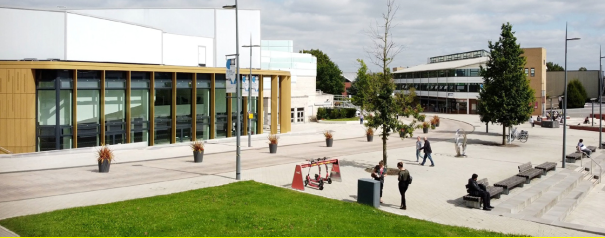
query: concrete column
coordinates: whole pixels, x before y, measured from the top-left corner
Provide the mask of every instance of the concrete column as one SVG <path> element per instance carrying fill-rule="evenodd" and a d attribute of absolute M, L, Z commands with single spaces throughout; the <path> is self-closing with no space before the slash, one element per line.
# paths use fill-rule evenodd
<path fill-rule="evenodd" d="M 278 107 L 278 76 L 271 76 L 271 124 L 270 126 L 271 134 L 277 134 L 278 120 L 277 121 Z"/>

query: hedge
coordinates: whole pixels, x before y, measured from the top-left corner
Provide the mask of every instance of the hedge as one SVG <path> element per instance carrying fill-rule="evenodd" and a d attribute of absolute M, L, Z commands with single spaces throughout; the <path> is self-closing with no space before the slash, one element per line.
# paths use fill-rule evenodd
<path fill-rule="evenodd" d="M 318 120 L 329 119 L 351 118 L 356 116 L 357 109 L 351 108 L 318 108 L 317 117 Z"/>

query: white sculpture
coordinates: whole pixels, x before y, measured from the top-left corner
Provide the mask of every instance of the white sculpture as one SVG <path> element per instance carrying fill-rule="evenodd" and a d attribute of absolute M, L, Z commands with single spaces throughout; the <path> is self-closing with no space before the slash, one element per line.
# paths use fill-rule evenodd
<path fill-rule="evenodd" d="M 466 133 L 463 129 L 459 129 L 456 131 L 455 140 L 455 148 L 457 156 L 466 156 L 465 153 L 466 148 L 467 144 L 467 138 Z"/>

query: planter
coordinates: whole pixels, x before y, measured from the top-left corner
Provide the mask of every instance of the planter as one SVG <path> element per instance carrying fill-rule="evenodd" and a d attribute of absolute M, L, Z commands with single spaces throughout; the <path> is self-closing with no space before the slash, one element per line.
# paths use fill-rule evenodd
<path fill-rule="evenodd" d="M 424 134 L 428 133 L 428 129 L 430 128 L 423 128 L 423 133 L 426 133 Z"/>
<path fill-rule="evenodd" d="M 400 137 L 403 138 L 404 136 L 404 132 L 399 132 Z"/>
<path fill-rule="evenodd" d="M 199 152 L 195 152 L 194 150 L 193 154 L 194 158 L 194 162 L 196 163 L 200 163 L 203 162 L 203 157 L 204 153 L 203 151 Z"/>
<path fill-rule="evenodd" d="M 98 161 L 99 171 L 101 173 L 108 173 L 110 168 L 110 164 L 109 160 L 103 160 L 103 162 Z"/>
<path fill-rule="evenodd" d="M 438 127 L 439 127 L 440 123 L 436 123 L 435 126 Z"/>
<path fill-rule="evenodd" d="M 372 142 L 373 140 L 373 135 L 367 135 L 367 140 L 368 142 Z"/>
<path fill-rule="evenodd" d="M 277 150 L 277 144 L 269 144 L 270 153 L 273 154 L 275 154 Z"/>
<path fill-rule="evenodd" d="M 332 147 L 333 143 L 333 138 L 329 138 L 331 139 L 326 139 L 326 146 L 328 147 Z"/>

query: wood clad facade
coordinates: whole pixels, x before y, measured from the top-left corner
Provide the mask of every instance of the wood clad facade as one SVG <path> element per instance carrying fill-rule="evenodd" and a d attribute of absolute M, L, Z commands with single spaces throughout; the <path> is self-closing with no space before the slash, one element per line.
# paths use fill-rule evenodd
<path fill-rule="evenodd" d="M 25 153 L 38 151 L 37 140 L 37 107 L 36 70 L 73 70 L 72 107 L 71 114 L 73 141 L 70 148 L 78 148 L 77 138 L 78 134 L 78 113 L 76 104 L 78 99 L 78 82 L 77 75 L 79 70 L 86 71 L 90 70 L 101 71 L 99 124 L 101 128 L 99 139 L 100 143 L 106 142 L 105 131 L 105 76 L 107 71 L 119 71 L 126 72 L 125 91 L 125 116 L 125 143 L 129 143 L 131 138 L 131 72 L 150 72 L 149 103 L 149 145 L 154 145 L 154 72 L 167 72 L 172 73 L 172 102 L 171 107 L 172 123 L 170 143 L 176 143 L 176 73 L 188 73 L 193 74 L 192 105 L 192 139 L 196 138 L 196 103 L 196 74 L 210 74 L 210 79 L 209 104 L 210 124 L 209 139 L 215 138 L 216 119 L 215 76 L 221 74 L 225 74 L 225 68 L 186 67 L 174 66 L 100 63 L 49 61 L 5 61 L 0 63 L 0 154 L 7 153 Z M 280 118 L 281 134 L 290 131 L 290 73 L 286 71 L 254 70 L 251 72 L 256 75 L 271 77 L 272 95 L 278 93 L 283 96 L 278 99 L 277 95 L 271 98 L 272 109 L 271 120 L 272 125 L 271 130 L 277 132 L 278 105 L 283 112 Z M 257 133 L 262 133 L 263 124 L 263 100 L 257 100 Z M 230 97 L 227 101 L 228 120 L 231 121 L 231 104 Z M 259 88 L 261 98 L 262 96 L 262 79 Z M 229 137 L 232 130 L 228 130 Z M 285 100 L 278 103 L 277 100 Z M 282 89 L 277 87 L 283 85 Z"/>

